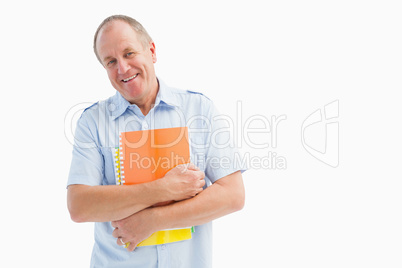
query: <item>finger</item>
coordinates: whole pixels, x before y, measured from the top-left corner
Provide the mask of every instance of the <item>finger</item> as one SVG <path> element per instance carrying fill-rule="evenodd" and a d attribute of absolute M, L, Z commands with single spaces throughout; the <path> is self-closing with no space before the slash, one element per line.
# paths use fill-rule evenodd
<path fill-rule="evenodd" d="M 191 170 L 198 171 L 200 170 L 196 165 L 190 162 L 190 163 L 187 164 L 187 168 Z"/>
<path fill-rule="evenodd" d="M 121 224 L 121 220 L 117 221 L 112 221 L 111 224 L 113 228 L 118 228 Z"/>
<path fill-rule="evenodd" d="M 198 179 L 203 180 L 205 177 L 205 173 L 202 171 L 195 171 L 195 173 L 198 178 Z"/>
<path fill-rule="evenodd" d="M 127 248 L 127 251 L 131 252 L 134 251 L 137 245 L 138 244 L 132 243 L 126 243 L 129 245 L 125 248 Z"/>
<path fill-rule="evenodd" d="M 117 245 L 121 246 L 125 245 L 125 243 L 122 237 L 119 237 L 119 239 L 118 237 L 116 241 Z"/>
<path fill-rule="evenodd" d="M 178 165 L 174 168 L 176 169 L 182 174 L 183 173 L 188 169 L 183 165 L 185 164 L 180 164 L 182 165 Z"/>
<path fill-rule="evenodd" d="M 181 164 L 176 167 L 180 170 L 181 173 L 185 173 L 188 169 L 189 171 L 189 164 Z"/>
<path fill-rule="evenodd" d="M 196 171 L 197 171 L 200 169 L 192 163 L 185 163 L 187 164 L 182 164 L 178 166 L 180 169 L 182 173 L 183 173 L 189 170 Z"/>
<path fill-rule="evenodd" d="M 205 183 L 206 183 L 205 180 L 201 179 L 203 180 L 199 180 L 200 185 L 198 186 L 200 187 L 204 187 Z"/>
<path fill-rule="evenodd" d="M 116 227 L 112 233 L 112 236 L 116 238 L 121 237 L 120 230 L 117 228 Z"/>

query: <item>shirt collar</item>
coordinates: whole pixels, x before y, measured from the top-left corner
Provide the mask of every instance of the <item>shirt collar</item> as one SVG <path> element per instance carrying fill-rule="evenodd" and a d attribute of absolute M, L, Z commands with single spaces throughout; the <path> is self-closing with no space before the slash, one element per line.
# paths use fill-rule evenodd
<path fill-rule="evenodd" d="M 157 96 L 155 102 L 155 107 L 159 105 L 165 105 L 174 107 L 178 107 L 179 103 L 176 97 L 172 92 L 170 89 L 161 79 L 157 78 L 159 83 L 159 88 Z M 111 112 L 111 115 L 113 119 L 115 119 L 122 115 L 127 109 L 130 106 L 137 106 L 134 104 L 130 104 L 130 102 L 125 99 L 119 92 L 115 92 L 117 93 L 113 96 L 112 101 L 114 108 Z"/>
<path fill-rule="evenodd" d="M 156 106 L 160 104 L 162 102 L 167 105 L 170 106 L 175 107 L 179 107 L 179 102 L 177 98 L 170 88 L 160 79 L 158 77 L 159 86 L 159 90 L 156 98 L 155 105 Z"/>

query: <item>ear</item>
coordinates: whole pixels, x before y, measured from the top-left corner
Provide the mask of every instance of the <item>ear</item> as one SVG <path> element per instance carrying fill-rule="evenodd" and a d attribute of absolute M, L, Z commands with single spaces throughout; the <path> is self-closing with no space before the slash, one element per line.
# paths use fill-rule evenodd
<path fill-rule="evenodd" d="M 149 47 L 151 54 L 153 62 L 154 63 L 156 63 L 157 59 L 156 54 L 155 44 L 152 40 L 149 44 Z"/>

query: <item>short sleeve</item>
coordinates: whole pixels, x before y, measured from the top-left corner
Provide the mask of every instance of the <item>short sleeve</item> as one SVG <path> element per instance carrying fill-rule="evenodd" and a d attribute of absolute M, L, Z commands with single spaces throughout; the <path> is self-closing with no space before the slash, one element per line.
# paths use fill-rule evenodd
<path fill-rule="evenodd" d="M 89 124 L 84 111 L 84 113 L 78 121 L 74 139 L 74 146 L 72 154 L 72 158 L 68 180 L 67 186 L 73 184 L 81 184 L 93 186 L 102 184 L 103 174 L 103 159 L 101 151 L 96 141 L 95 135 L 96 131 L 96 127 Z"/>
<path fill-rule="evenodd" d="M 241 157 L 240 152 L 235 143 L 233 130 L 233 124 L 232 119 L 228 116 L 220 113 L 213 103 L 208 99 L 207 115 L 209 119 L 210 127 L 210 131 L 206 140 L 206 164 L 205 171 L 206 175 L 211 181 L 213 183 L 219 179 L 238 171 L 244 172 L 246 169 L 241 163 Z"/>

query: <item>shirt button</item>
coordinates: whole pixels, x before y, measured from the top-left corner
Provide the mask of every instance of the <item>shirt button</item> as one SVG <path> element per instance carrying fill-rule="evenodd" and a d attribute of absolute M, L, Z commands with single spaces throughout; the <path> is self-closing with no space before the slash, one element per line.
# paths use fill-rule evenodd
<path fill-rule="evenodd" d="M 162 250 L 165 250 L 166 249 L 166 245 L 163 244 L 161 247 Z"/>

